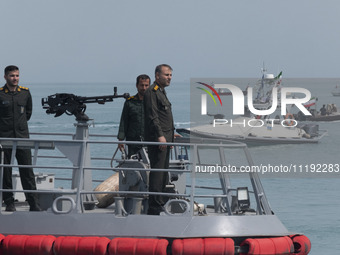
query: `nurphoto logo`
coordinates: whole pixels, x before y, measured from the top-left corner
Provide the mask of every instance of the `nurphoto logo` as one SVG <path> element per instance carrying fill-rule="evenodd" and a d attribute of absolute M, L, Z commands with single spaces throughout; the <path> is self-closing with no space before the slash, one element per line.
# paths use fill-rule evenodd
<path fill-rule="evenodd" d="M 307 103 L 311 98 L 311 94 L 309 90 L 303 88 L 293 87 L 286 87 L 281 89 L 281 115 L 286 115 L 287 111 L 287 105 L 295 106 L 305 115 L 310 116 L 311 114 L 306 108 L 303 104 Z M 210 86 L 209 87 L 218 98 L 222 107 L 222 101 L 215 89 L 226 89 L 230 90 L 232 96 L 233 102 L 233 115 L 245 115 L 245 100 L 243 92 L 241 89 L 234 85 L 228 84 L 214 84 L 214 87 Z M 278 104 L 278 89 L 273 87 L 272 92 L 272 104 L 270 108 L 261 110 L 255 108 L 253 102 L 253 88 L 249 87 L 247 89 L 247 106 L 251 112 L 255 115 L 269 115 L 273 113 L 277 110 Z M 216 102 L 212 94 L 206 89 L 201 89 L 208 93 L 201 95 L 201 115 L 207 115 L 207 94 L 214 100 L 216 106 Z M 292 93 L 301 93 L 306 96 L 302 98 L 289 98 L 286 96 Z M 201 83 L 200 84 L 207 86 L 207 84 Z"/>

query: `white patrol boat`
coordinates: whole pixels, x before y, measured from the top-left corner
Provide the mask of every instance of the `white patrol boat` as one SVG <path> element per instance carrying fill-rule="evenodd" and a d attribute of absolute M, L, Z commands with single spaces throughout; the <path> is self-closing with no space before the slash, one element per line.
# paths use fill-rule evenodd
<path fill-rule="evenodd" d="M 211 114 L 207 113 L 207 115 L 212 116 L 213 120 L 208 123 L 201 122 L 194 124 L 189 128 L 183 128 L 177 129 L 177 132 L 184 136 L 218 139 L 242 142 L 252 146 L 257 145 L 293 144 L 310 143 L 318 143 L 322 137 L 326 135 L 328 131 L 319 129 L 319 125 L 312 123 L 299 123 L 300 119 L 296 119 L 296 116 L 290 113 L 290 106 L 285 115 L 281 115 L 281 113 L 276 110 L 269 115 L 256 115 L 251 113 L 249 104 L 244 108 L 244 114 L 232 119 L 225 118 L 223 114 Z M 256 83 L 253 88 L 248 88 L 248 93 L 242 93 L 248 95 L 251 99 L 253 108 L 257 110 L 270 110 L 275 104 L 279 110 L 281 107 L 281 92 L 282 71 L 276 76 L 268 73 L 264 66 L 262 69 L 262 77 Z M 216 89 L 224 85 L 235 86 L 230 84 L 214 84 Z M 273 97 L 277 98 L 277 102 L 273 105 Z M 221 95 L 231 95 L 231 93 L 224 93 Z M 196 82 L 199 84 L 208 85 L 202 82 Z M 254 89 L 254 98 L 252 97 L 253 91 Z M 273 94 L 274 88 L 276 92 Z"/>
<path fill-rule="evenodd" d="M 249 145 L 264 145 L 287 144 L 318 143 L 322 137 L 327 134 L 327 130 L 320 130 L 318 124 L 308 123 L 300 124 L 297 120 L 288 118 L 283 119 L 275 118 L 271 119 L 271 118 L 239 117 L 240 118 L 227 120 L 228 119 L 214 119 L 210 124 L 200 125 L 194 127 L 177 129 L 177 132 L 184 136 L 188 136 L 235 141 L 243 142 Z"/>

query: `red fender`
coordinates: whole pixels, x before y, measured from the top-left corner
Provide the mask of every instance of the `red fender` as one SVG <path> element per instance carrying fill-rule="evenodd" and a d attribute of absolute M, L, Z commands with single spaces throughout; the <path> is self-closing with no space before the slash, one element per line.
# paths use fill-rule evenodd
<path fill-rule="evenodd" d="M 240 253 L 240 255 L 244 255 L 273 254 L 279 255 L 282 254 L 289 254 L 294 252 L 294 246 L 292 241 L 289 237 L 283 236 L 285 237 L 265 238 L 249 238 L 243 241 L 240 246 L 248 246 L 249 250 L 248 249 L 248 253 Z"/>
<path fill-rule="evenodd" d="M 294 250 L 295 248 L 294 254 L 301 255 L 306 255 L 310 252 L 311 248 L 311 243 L 308 237 L 307 237 L 303 235 L 293 235 L 289 237 L 292 239 L 294 246 Z"/>
<path fill-rule="evenodd" d="M 173 241 L 172 246 L 172 254 L 175 255 L 200 255 L 198 254 L 205 255 L 213 254 L 230 255 L 234 255 L 234 249 L 235 251 L 234 243 L 233 239 L 229 238 L 194 238 L 192 239 L 177 239 Z"/>
<path fill-rule="evenodd" d="M 53 248 L 54 252 L 54 255 L 89 255 L 87 254 L 96 255 L 107 255 L 107 249 L 110 239 L 103 237 L 85 237 L 65 236 L 61 236 L 63 237 L 58 237 L 55 241 Z"/>
<path fill-rule="evenodd" d="M 4 238 L 2 244 L 3 254 L 18 255 L 53 255 L 53 249 L 52 251 L 53 244 L 56 238 L 56 237 L 52 236 L 48 236 L 38 235 L 34 236 L 20 235 L 9 235 Z"/>
<path fill-rule="evenodd" d="M 111 255 L 166 255 L 167 251 L 168 241 L 165 239 L 149 239 L 127 238 L 115 238 L 109 243 L 108 254 Z"/>

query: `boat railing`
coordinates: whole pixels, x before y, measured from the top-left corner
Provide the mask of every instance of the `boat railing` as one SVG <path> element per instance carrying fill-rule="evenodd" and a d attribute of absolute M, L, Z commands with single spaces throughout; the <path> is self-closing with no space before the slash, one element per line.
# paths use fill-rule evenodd
<path fill-rule="evenodd" d="M 107 194 L 114 196 L 116 203 L 115 209 L 117 215 L 127 215 L 124 205 L 124 199 L 134 198 L 146 200 L 151 195 L 159 195 L 171 198 L 168 203 L 170 208 L 178 206 L 186 209 L 173 214 L 184 214 L 195 215 L 195 208 L 200 207 L 198 200 L 213 199 L 213 208 L 215 213 L 222 213 L 228 215 L 234 215 L 233 206 L 236 194 L 240 189 L 231 187 L 230 177 L 236 173 L 230 172 L 220 172 L 212 178 L 212 183 L 219 179 L 219 187 L 213 186 L 200 185 L 201 180 L 196 170 L 198 166 L 204 166 L 205 158 L 211 149 L 215 152 L 211 153 L 217 156 L 220 166 L 228 166 L 229 161 L 226 157 L 226 150 L 241 150 L 245 157 L 247 165 L 254 165 L 246 145 L 238 142 L 228 142 L 202 138 L 192 139 L 179 139 L 174 143 L 163 143 L 173 147 L 171 164 L 170 169 L 150 169 L 150 167 L 133 167 L 120 164 L 107 166 L 107 161 L 126 162 L 140 162 L 142 158 L 125 159 L 113 158 L 111 156 L 118 144 L 140 144 L 144 146 L 153 145 L 159 145 L 159 143 L 149 142 L 135 142 L 111 140 L 111 135 L 106 136 L 96 135 L 84 140 L 42 139 L 39 133 L 39 139 L 32 138 L 30 139 L 0 138 L 1 149 L 12 149 L 12 156 L 10 164 L 4 164 L 2 155 L 0 182 L 0 196 L 2 201 L 2 192 L 7 191 L 18 193 L 38 193 L 52 198 L 51 210 L 55 213 L 90 213 L 96 204 L 96 195 Z M 108 190 L 98 191 L 94 190 L 93 182 L 101 182 L 101 179 L 93 181 L 91 176 L 95 171 L 105 172 L 105 177 L 113 172 L 124 173 L 149 173 L 153 171 L 164 171 L 179 175 L 182 182 L 178 185 L 183 188 L 169 192 L 150 192 L 146 189 L 142 190 Z M 67 181 L 71 183 L 61 188 L 29 190 L 16 189 L 6 190 L 2 188 L 3 167 L 31 167 L 38 171 L 51 171 L 57 175 L 55 179 L 62 183 Z M 253 194 L 256 206 L 252 213 L 259 215 L 272 213 L 266 198 L 257 173 L 250 172 L 245 174 L 250 178 L 250 188 L 246 190 L 247 194 Z M 19 148 L 25 148 L 32 149 L 32 166 L 15 164 L 15 151 Z M 57 203 L 69 204 L 66 210 L 60 210 Z M 55 138 L 64 134 L 45 133 L 43 135 Z M 201 190 L 209 190 L 221 192 L 216 194 L 206 194 Z M 91 165 L 95 161 L 99 161 L 99 165 Z M 116 211 L 121 208 L 121 213 Z M 38 135 L 32 133 L 33 137 Z M 55 151 L 59 151 L 56 156 Z M 169 213 L 170 209 L 165 210 Z M 208 152 L 201 152 L 207 150 Z M 73 134 L 64 135 L 68 136 Z"/>

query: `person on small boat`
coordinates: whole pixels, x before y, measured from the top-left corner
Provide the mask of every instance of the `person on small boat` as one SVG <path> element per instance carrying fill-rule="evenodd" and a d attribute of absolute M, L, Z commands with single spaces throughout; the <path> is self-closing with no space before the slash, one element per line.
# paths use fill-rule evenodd
<path fill-rule="evenodd" d="M 332 106 L 332 112 L 337 112 L 337 108 L 336 104 L 333 103 Z"/>
<path fill-rule="evenodd" d="M 166 95 L 165 88 L 170 85 L 172 74 L 172 69 L 169 65 L 163 64 L 157 66 L 155 70 L 155 81 L 146 91 L 144 96 L 145 118 L 145 140 L 148 141 L 165 143 L 174 141 L 174 125 L 171 104 Z M 148 155 L 150 160 L 151 168 L 162 169 L 169 169 L 169 161 L 170 147 L 165 145 L 153 145 L 148 147 Z M 166 186 L 169 181 L 168 172 L 161 172 L 151 171 L 149 179 L 149 192 L 164 192 Z M 149 195 L 149 203 L 148 214 L 153 215 L 159 215 L 163 209 L 162 206 L 167 202 L 168 197 L 156 195 Z"/>
<path fill-rule="evenodd" d="M 18 85 L 19 81 L 19 67 L 11 65 L 6 67 L 4 71 L 4 77 L 6 81 L 6 84 L 0 88 L 0 137 L 21 138 L 29 138 L 29 133 L 27 121 L 30 119 L 32 112 L 32 98 L 29 89 Z M 35 176 L 32 168 L 22 167 L 19 170 L 22 186 L 24 190 L 36 190 Z M 19 165 L 32 165 L 31 149 L 17 149 L 16 151 L 16 158 Z M 5 167 L 3 175 L 3 189 L 13 189 L 12 180 L 12 167 Z M 25 195 L 30 207 L 30 211 L 41 211 L 38 200 L 37 194 L 33 193 L 25 193 Z M 16 211 L 13 192 L 3 192 L 3 200 L 6 205 L 6 211 Z M 10 164 L 12 151 L 11 149 L 4 149 L 4 164 Z"/>
<path fill-rule="evenodd" d="M 150 86 L 150 78 L 147 74 L 142 74 L 137 77 L 136 82 L 137 94 L 130 97 L 125 101 L 121 116 L 118 137 L 119 140 L 122 141 L 126 139 L 126 141 L 142 141 L 144 138 L 144 109 L 143 100 L 146 89 Z M 141 149 L 141 145 L 133 145 L 128 145 L 128 158 L 137 153 Z M 121 151 L 125 150 L 124 144 L 119 144 L 118 146 Z"/>
<path fill-rule="evenodd" d="M 248 107 L 249 106 L 244 106 L 244 115 L 242 116 L 247 117 L 251 117 L 251 112 Z"/>
<path fill-rule="evenodd" d="M 320 110 L 320 112 L 322 116 L 326 115 L 327 111 L 326 107 L 325 106 L 324 104 Z"/>
<path fill-rule="evenodd" d="M 327 104 L 327 108 L 326 106 L 327 111 L 326 114 L 329 115 L 333 113 L 337 112 L 337 109 L 335 104 Z"/>

